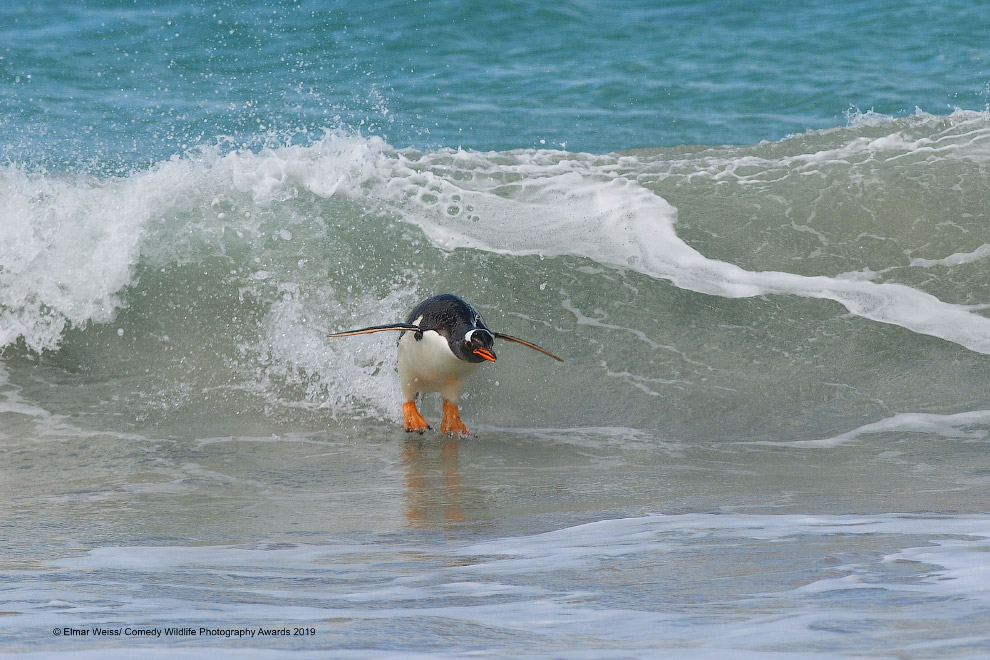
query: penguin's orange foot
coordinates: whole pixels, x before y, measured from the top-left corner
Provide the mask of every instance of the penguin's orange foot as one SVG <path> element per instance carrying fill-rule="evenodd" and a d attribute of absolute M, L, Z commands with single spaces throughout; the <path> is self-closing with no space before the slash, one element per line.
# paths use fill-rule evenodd
<path fill-rule="evenodd" d="M 468 430 L 460 419 L 459 412 L 457 405 L 447 401 L 443 401 L 443 417 L 441 425 L 441 432 L 447 434 L 465 436 L 469 434 Z"/>
<path fill-rule="evenodd" d="M 404 423 L 403 421 L 404 429 L 408 432 L 415 432 L 422 433 L 431 428 L 427 422 L 422 416 L 417 409 L 414 401 L 408 401 L 403 404 Z"/>

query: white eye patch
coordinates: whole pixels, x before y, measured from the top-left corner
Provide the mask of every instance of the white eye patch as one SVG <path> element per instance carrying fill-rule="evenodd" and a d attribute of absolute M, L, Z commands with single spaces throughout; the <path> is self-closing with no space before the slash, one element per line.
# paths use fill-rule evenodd
<path fill-rule="evenodd" d="M 489 335 L 492 335 L 489 331 L 482 329 L 475 328 L 468 331 L 465 335 L 465 342 L 470 342 L 472 339 L 474 333 L 479 332 Z"/>

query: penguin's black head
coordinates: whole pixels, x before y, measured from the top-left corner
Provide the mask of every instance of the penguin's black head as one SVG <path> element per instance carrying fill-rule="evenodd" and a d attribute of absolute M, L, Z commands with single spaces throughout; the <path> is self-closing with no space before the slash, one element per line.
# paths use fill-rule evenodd
<path fill-rule="evenodd" d="M 474 327 L 466 330 L 461 339 L 451 341 L 451 348 L 457 357 L 468 362 L 477 363 L 487 361 L 496 362 L 496 356 L 493 350 L 494 336 L 492 332 L 484 327 Z"/>

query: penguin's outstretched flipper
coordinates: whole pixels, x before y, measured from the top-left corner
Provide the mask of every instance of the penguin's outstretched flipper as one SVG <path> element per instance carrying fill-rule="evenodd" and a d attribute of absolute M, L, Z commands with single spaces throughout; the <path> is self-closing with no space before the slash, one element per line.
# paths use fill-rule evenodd
<path fill-rule="evenodd" d="M 374 326 L 353 330 L 328 334 L 329 337 L 344 337 L 386 331 L 407 331 L 422 332 L 422 329 L 416 325 L 405 323 L 390 324 Z"/>
<path fill-rule="evenodd" d="M 521 344 L 550 357 L 558 361 L 563 362 L 563 359 L 555 354 L 537 345 L 525 340 L 509 335 L 502 333 L 494 332 L 494 338 L 501 339 L 516 343 Z"/>

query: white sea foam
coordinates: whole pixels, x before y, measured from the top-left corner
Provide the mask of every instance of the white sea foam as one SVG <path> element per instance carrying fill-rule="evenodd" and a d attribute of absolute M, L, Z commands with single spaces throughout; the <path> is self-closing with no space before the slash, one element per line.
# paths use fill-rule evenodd
<path fill-rule="evenodd" d="M 884 557 L 885 562 L 912 560 L 945 570 L 926 569 L 927 582 L 957 580 L 955 590 L 973 595 L 990 591 L 990 572 L 981 560 L 990 539 L 990 521 L 985 516 L 859 515 L 774 515 L 701 513 L 672 515 L 660 514 L 602 520 L 532 535 L 515 536 L 446 547 L 441 551 L 464 559 L 450 568 L 433 568 L 445 576 L 441 590 L 480 597 L 500 593 L 532 593 L 527 589 L 478 580 L 478 574 L 518 575 L 588 568 L 617 558 L 669 553 L 718 539 L 764 543 L 778 543 L 794 539 L 869 536 L 896 538 L 928 537 L 934 541 L 925 547 L 906 546 Z M 55 561 L 52 565 L 61 569 L 120 570 L 155 572 L 184 568 L 298 571 L 324 566 L 328 571 L 364 570 L 372 564 L 393 562 L 393 553 L 429 556 L 434 550 L 425 545 L 394 546 L 371 543 L 342 543 L 329 545 L 281 545 L 250 547 L 217 546 L 105 547 Z M 369 598 L 346 591 L 346 584 L 323 596 L 363 602 Z M 436 597 L 432 589 L 415 594 L 406 588 L 422 581 L 422 575 L 402 587 L 405 596 Z M 382 591 L 392 601 L 393 592 Z"/>
<path fill-rule="evenodd" d="M 575 256 L 666 280 L 683 289 L 727 298 L 786 295 L 835 301 L 854 315 L 953 342 L 980 353 L 990 354 L 990 321 L 971 306 L 948 303 L 919 289 L 894 282 L 878 282 L 847 274 L 807 276 L 781 271 L 753 271 L 704 255 L 677 236 L 677 209 L 639 182 L 635 157 L 607 158 L 553 151 L 485 153 L 444 150 L 427 154 L 394 150 L 380 139 L 331 133 L 310 146 L 288 146 L 256 153 L 205 148 L 199 156 L 169 161 L 123 178 L 57 178 L 5 166 L 0 183 L 5 218 L 0 227 L 0 346 L 21 338 L 36 351 L 56 347 L 67 324 L 108 321 L 120 307 L 120 291 L 130 283 L 138 258 L 182 260 L 188 235 L 204 241 L 230 230 L 250 234 L 257 218 L 248 214 L 233 220 L 222 212 L 202 214 L 205 203 L 243 194 L 270 213 L 305 190 L 324 198 L 340 196 L 365 207 L 391 213 L 421 230 L 433 245 L 444 250 L 464 248 L 515 256 Z M 976 158 L 990 147 L 985 117 L 953 116 L 951 135 L 914 136 L 906 129 L 878 137 L 852 136 L 846 144 L 773 158 L 746 155 L 722 160 L 721 172 L 750 168 L 762 172 L 830 163 L 848 164 L 882 151 L 886 158 L 935 150 L 937 158 Z M 982 249 L 916 265 L 952 264 L 985 257 L 986 251 Z M 182 229 L 173 224 L 190 213 L 194 220 Z M 706 175 L 703 161 L 694 162 L 695 175 Z"/>
<path fill-rule="evenodd" d="M 557 567 L 585 567 L 603 557 L 669 550 L 683 545 L 686 540 L 721 537 L 777 542 L 800 536 L 863 535 L 961 535 L 990 540 L 990 525 L 985 517 L 950 516 L 933 518 L 890 514 L 874 516 L 836 515 L 815 516 L 789 515 L 692 514 L 648 516 L 603 520 L 527 537 L 500 539 L 467 546 L 459 552 L 464 556 L 497 556 L 535 560 L 532 565 L 539 570 L 553 570 Z M 501 560 L 473 564 L 475 570 L 497 569 Z M 557 552 L 570 554 L 562 566 Z"/>
<path fill-rule="evenodd" d="M 110 320 L 120 303 L 117 292 L 129 282 L 138 254 L 142 224 L 147 218 L 148 197 L 158 197 L 163 192 L 140 174 L 129 180 L 98 181 L 88 177 L 66 178 L 29 174 L 16 167 L 0 167 L 0 199 L 3 205 L 0 227 L 0 347 L 22 337 L 30 348 L 40 350 L 56 347 L 68 322 L 77 325 Z"/>
<path fill-rule="evenodd" d="M 792 447 L 831 448 L 854 441 L 864 435 L 884 433 L 919 433 L 930 434 L 947 438 L 974 439 L 987 438 L 990 426 L 990 410 L 977 410 L 951 414 L 917 413 L 899 413 L 887 418 L 861 426 L 842 434 L 828 438 L 812 440 L 765 442 L 758 443 Z"/>
<path fill-rule="evenodd" d="M 395 370 L 395 352 L 382 350 L 382 344 L 396 341 L 396 336 L 389 334 L 373 335 L 336 341 L 326 338 L 330 332 L 379 324 L 385 319 L 404 319 L 406 312 L 418 301 L 413 285 L 397 288 L 380 301 L 364 294 L 348 298 L 349 305 L 346 309 L 335 300 L 336 291 L 328 287 L 316 299 L 304 300 L 296 286 L 284 286 L 282 300 L 273 305 L 265 321 L 263 334 L 256 348 L 260 352 L 267 367 L 264 377 L 295 381 L 298 369 L 314 376 L 306 384 L 310 391 L 304 401 L 318 401 L 320 407 L 346 413 L 369 407 L 385 418 L 398 420 L 398 402 L 401 398 L 397 380 L 393 378 L 371 378 L 376 373 Z M 321 319 L 333 319 L 335 323 L 346 322 L 349 326 L 328 328 Z M 364 311 L 360 315 L 349 311 L 355 307 Z"/>
<path fill-rule="evenodd" d="M 308 641 L 328 651 L 369 626 L 386 625 L 407 641 L 397 655 L 432 652 L 423 625 L 468 631 L 475 643 L 465 645 L 463 635 L 448 633 L 450 657 L 467 657 L 483 648 L 487 655 L 512 657 L 525 647 L 541 658 L 540 644 L 549 643 L 547 657 L 717 658 L 806 657 L 840 658 L 868 647 L 900 658 L 939 645 L 956 644 L 960 657 L 975 658 L 986 637 L 940 632 L 944 621 L 978 619 L 990 603 L 990 575 L 984 558 L 990 545 L 990 521 L 986 516 L 854 515 L 805 516 L 697 513 L 608 519 L 537 534 L 522 534 L 481 541 L 356 542 L 304 545 L 106 547 L 54 562 L 50 569 L 5 572 L 7 609 L 20 613 L 0 619 L 0 630 L 126 623 L 131 626 L 180 625 L 208 620 L 211 627 L 257 627 L 281 620 L 318 628 L 319 638 Z M 710 606 L 692 582 L 714 582 L 721 593 Z M 264 654 L 277 652 L 255 638 L 250 647 Z M 93 593 L 90 575 L 101 575 L 102 593 Z M 157 641 L 151 649 L 171 647 L 175 639 Z M 47 581 L 49 571 L 57 571 L 58 580 Z M 363 650 L 383 652 L 371 643 Z M 42 651 L 64 653 L 64 646 Z"/>
<path fill-rule="evenodd" d="M 692 291 L 731 298 L 776 294 L 833 300 L 855 315 L 954 342 L 977 352 L 990 354 L 990 320 L 961 305 L 949 304 L 919 289 L 892 282 L 878 283 L 857 278 L 800 275 L 775 271 L 749 271 L 733 264 L 706 257 L 684 242 L 675 232 L 676 208 L 632 179 L 610 176 L 595 168 L 562 161 L 544 169 L 520 157 L 510 165 L 500 166 L 496 157 L 482 154 L 439 154 L 414 160 L 400 152 L 388 164 L 388 174 L 380 193 L 401 204 L 403 220 L 420 227 L 433 244 L 443 249 L 469 248 L 510 255 L 579 256 L 619 268 L 632 269 Z M 475 173 L 465 182 L 459 172 L 487 168 L 484 177 Z M 445 175 L 447 160 L 463 168 Z M 847 157 L 833 154 L 827 158 Z"/>
<path fill-rule="evenodd" d="M 963 264 L 977 262 L 990 256 L 990 244 L 984 244 L 974 250 L 969 252 L 962 252 L 954 253 L 941 259 L 930 259 L 916 258 L 911 260 L 910 266 L 915 267 L 930 268 L 938 266 L 955 266 Z"/>
<path fill-rule="evenodd" d="M 238 151 L 223 153 L 217 147 L 205 148 L 196 154 L 159 163 L 151 169 L 120 176 L 31 173 L 16 165 L 0 167 L 0 348 L 21 338 L 28 347 L 38 351 L 58 348 L 66 327 L 111 321 L 122 305 L 121 291 L 133 282 L 134 270 L 141 258 L 161 267 L 200 258 L 197 251 L 213 243 L 215 252 L 222 255 L 224 232 L 263 237 L 258 230 L 259 219 L 248 209 L 231 218 L 221 208 L 230 197 L 245 193 L 258 204 L 270 205 L 292 198 L 301 179 L 309 181 L 319 195 L 332 196 L 341 187 L 352 197 L 360 198 L 364 180 L 378 172 L 377 157 L 386 147 L 380 140 L 334 135 L 309 148 L 292 147 L 255 153 Z M 292 236 L 282 227 L 280 236 Z"/>

